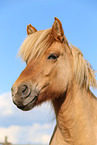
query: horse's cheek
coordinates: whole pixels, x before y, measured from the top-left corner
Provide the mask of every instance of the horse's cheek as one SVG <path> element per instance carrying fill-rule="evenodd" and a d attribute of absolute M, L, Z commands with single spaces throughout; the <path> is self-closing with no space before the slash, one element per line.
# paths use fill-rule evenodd
<path fill-rule="evenodd" d="M 57 85 L 56 86 L 55 88 L 58 88 L 56 89 L 62 92 L 64 92 L 67 88 L 68 84 L 71 79 L 70 77 L 71 75 L 71 71 L 70 67 L 67 66 L 69 66 L 69 62 L 66 63 L 68 64 L 64 63 L 66 64 L 62 63 L 61 64 L 58 69 L 57 71 L 57 75 L 55 79 L 55 83 L 53 83 Z"/>
<path fill-rule="evenodd" d="M 44 69 L 43 74 L 43 75 L 47 77 L 51 77 L 53 73 L 55 70 L 53 65 L 50 66 L 48 63 L 45 68 L 47 69 Z"/>

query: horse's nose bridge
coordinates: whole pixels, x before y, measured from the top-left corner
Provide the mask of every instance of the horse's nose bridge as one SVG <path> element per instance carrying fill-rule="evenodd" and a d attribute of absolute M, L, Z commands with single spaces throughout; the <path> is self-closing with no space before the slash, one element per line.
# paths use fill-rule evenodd
<path fill-rule="evenodd" d="M 37 72 L 36 67 L 29 64 L 22 72 L 19 77 L 17 81 L 17 82 L 21 82 L 24 81 L 22 82 L 34 81 L 34 78 L 36 78 Z"/>

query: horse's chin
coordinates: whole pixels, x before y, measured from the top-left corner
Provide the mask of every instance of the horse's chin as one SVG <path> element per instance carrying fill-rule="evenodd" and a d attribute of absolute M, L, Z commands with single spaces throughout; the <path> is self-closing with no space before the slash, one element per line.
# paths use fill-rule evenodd
<path fill-rule="evenodd" d="M 24 105 L 22 104 L 24 103 L 20 104 L 19 104 L 14 101 L 13 101 L 16 106 L 20 109 L 24 111 L 28 111 L 32 109 L 36 104 L 38 97 L 39 96 L 35 96 L 31 101 Z"/>

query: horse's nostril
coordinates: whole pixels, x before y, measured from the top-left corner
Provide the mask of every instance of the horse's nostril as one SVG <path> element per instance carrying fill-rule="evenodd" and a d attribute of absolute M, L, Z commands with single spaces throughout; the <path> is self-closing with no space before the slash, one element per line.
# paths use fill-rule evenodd
<path fill-rule="evenodd" d="M 18 95 L 24 98 L 25 98 L 26 96 L 27 98 L 30 93 L 31 89 L 28 83 L 23 84 L 25 83 L 21 84 L 18 88 Z"/>
<path fill-rule="evenodd" d="M 14 85 L 11 90 L 12 90 L 12 95 L 13 97 L 16 96 L 14 97 L 19 97 L 23 99 L 23 98 L 27 98 L 31 93 L 31 89 L 30 84 L 25 82 L 26 83 L 23 83 L 19 85 L 18 86 Z"/>
<path fill-rule="evenodd" d="M 21 89 L 22 93 L 26 93 L 28 89 L 29 88 L 25 85 L 23 85 Z"/>

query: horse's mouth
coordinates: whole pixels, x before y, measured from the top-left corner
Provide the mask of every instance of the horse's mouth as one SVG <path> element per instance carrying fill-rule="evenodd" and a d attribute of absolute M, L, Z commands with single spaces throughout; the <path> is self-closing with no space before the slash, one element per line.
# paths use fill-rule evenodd
<path fill-rule="evenodd" d="M 30 110 L 36 105 L 37 105 L 38 98 L 40 94 L 44 92 L 47 88 L 49 84 L 47 84 L 43 86 L 40 90 L 34 89 L 35 90 L 31 89 L 28 91 L 30 93 L 25 93 L 27 95 L 24 96 L 23 97 L 24 93 L 25 90 L 23 88 L 23 92 L 22 90 L 23 94 L 22 96 L 22 94 L 21 92 L 21 95 L 18 94 L 18 93 L 14 95 L 12 95 L 13 97 L 13 103 L 20 109 L 24 111 L 26 111 Z"/>
<path fill-rule="evenodd" d="M 25 105 L 24 106 L 22 102 L 22 104 L 16 103 L 13 99 L 13 103 L 20 109 L 24 111 L 27 111 L 32 109 L 35 105 L 38 98 L 38 96 L 35 96 L 32 100 Z"/>
<path fill-rule="evenodd" d="M 39 96 L 35 96 L 33 100 L 32 98 L 32 101 L 31 101 L 26 105 L 19 106 L 17 105 L 18 108 L 24 111 L 27 111 L 33 108 L 36 103 L 36 101 L 38 97 Z"/>

